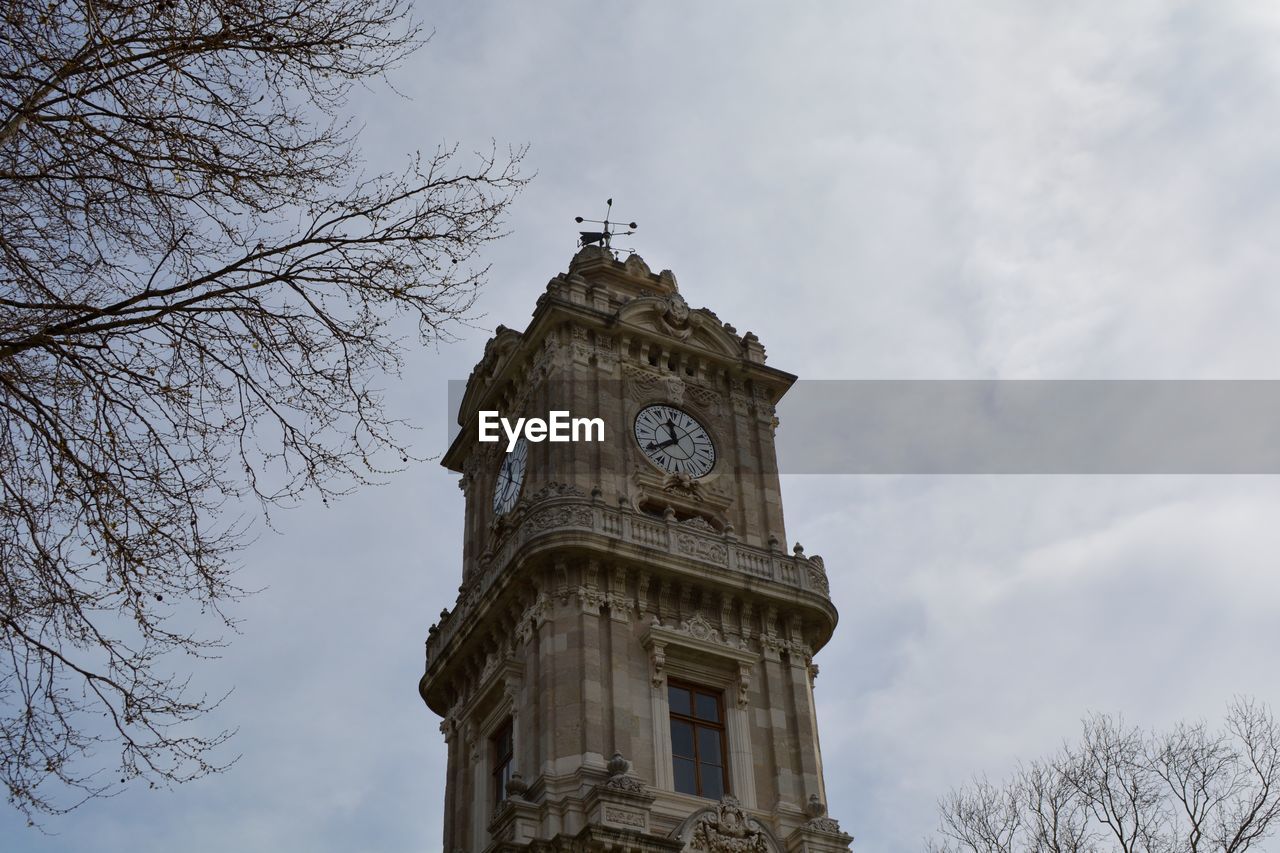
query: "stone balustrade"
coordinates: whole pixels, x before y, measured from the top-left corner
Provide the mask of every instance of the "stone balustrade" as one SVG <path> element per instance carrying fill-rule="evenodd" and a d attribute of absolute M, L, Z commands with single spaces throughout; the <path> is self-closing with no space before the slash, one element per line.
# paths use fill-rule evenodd
<path fill-rule="evenodd" d="M 673 565 L 700 564 L 726 573 L 742 575 L 820 597 L 824 603 L 829 601 L 829 584 L 821 556 L 805 556 L 798 546 L 790 555 L 773 542 L 767 549 L 741 543 L 732 530 L 718 531 L 702 519 L 677 520 L 671 512 L 663 519 L 627 506 L 609 507 L 597 497 L 587 497 L 571 487 L 556 487 L 548 497 L 546 489 L 532 501 L 524 500 L 493 528 L 494 549 L 483 556 L 471 578 L 462 586 L 455 610 L 442 613 L 440 621 L 430 629 L 427 642 L 427 662 L 452 641 L 475 604 L 487 595 L 518 551 L 545 544 L 563 547 L 566 537 L 597 535 L 612 538 L 620 544 L 620 556 L 628 552 L 660 565 L 663 554 L 673 558 Z"/>

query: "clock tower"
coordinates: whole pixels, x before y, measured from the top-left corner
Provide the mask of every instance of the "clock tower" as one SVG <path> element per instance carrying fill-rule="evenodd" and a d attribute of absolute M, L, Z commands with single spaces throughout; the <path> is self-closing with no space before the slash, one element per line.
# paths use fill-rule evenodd
<path fill-rule="evenodd" d="M 852 839 L 828 815 L 813 693 L 816 653 L 830 638 L 837 622 L 822 558 L 787 548 L 774 442 L 775 406 L 796 378 L 766 364 L 765 349 L 753 333 L 741 334 L 709 310 L 688 307 L 670 270 L 654 274 L 637 254 L 619 262 L 608 248 L 586 246 L 547 285 L 524 332 L 499 327 L 468 381 L 458 414 L 459 431 L 442 462 L 460 476 L 466 503 L 461 580 L 456 604 L 429 631 L 421 696 L 441 722 L 448 749 L 443 848 L 447 853 L 494 851 L 712 851 L 766 853 L 846 851 Z M 545 428 L 483 442 L 482 419 L 547 419 L 557 411 L 575 419 L 559 440 Z"/>

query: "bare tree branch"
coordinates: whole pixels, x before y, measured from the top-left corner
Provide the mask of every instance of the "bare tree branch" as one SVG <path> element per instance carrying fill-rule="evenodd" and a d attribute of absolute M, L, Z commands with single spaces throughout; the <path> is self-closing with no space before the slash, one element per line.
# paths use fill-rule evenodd
<path fill-rule="evenodd" d="M 1271 834 L 1280 818 L 1280 731 L 1269 711 L 1249 701 L 1239 700 L 1229 708 L 1226 732 L 1211 734 L 1203 723 L 1181 724 L 1166 734 L 1148 734 L 1105 715 L 1093 715 L 1085 719 L 1080 743 L 1065 747 L 1054 759 L 1021 768 L 999 788 L 982 779 L 950 794 L 940 805 L 939 840 L 930 843 L 931 850 L 955 853 L 1101 853 L 1108 850 L 1129 853 L 1240 853 Z"/>
<path fill-rule="evenodd" d="M 502 214 L 526 180 L 519 172 L 520 151 L 463 158 L 452 148 L 413 158 L 400 173 L 363 176 L 350 130 L 341 117 L 349 87 L 392 69 L 423 41 L 402 0 L 16 0 L 0 9 L 0 374 L 0 773 L 12 804 L 30 817 L 65 810 L 135 779 L 162 786 L 218 771 L 226 762 L 213 757 L 229 734 L 193 735 L 191 725 L 218 701 L 190 692 L 181 658 L 215 654 L 222 640 L 181 629 L 200 613 L 222 630 L 235 626 L 223 608 L 238 597 L 231 559 L 253 517 L 315 491 L 326 502 L 408 461 L 408 453 L 372 382 L 399 369 L 402 343 L 389 330 L 396 317 L 410 317 L 424 342 L 441 339 L 468 311 L 486 272 L 477 252 L 500 236 Z M 101 755 L 104 745 L 119 748 L 118 762 Z"/>

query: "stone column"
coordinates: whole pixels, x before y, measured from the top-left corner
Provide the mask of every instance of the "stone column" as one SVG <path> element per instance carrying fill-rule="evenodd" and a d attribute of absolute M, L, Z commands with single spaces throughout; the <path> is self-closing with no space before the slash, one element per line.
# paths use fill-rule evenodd
<path fill-rule="evenodd" d="M 471 782 L 471 816 L 472 838 L 471 849 L 480 850 L 485 846 L 484 841 L 487 835 L 487 825 L 489 817 L 488 787 L 486 783 L 489 777 L 488 770 L 489 758 L 487 744 L 483 742 L 483 737 L 473 725 L 470 730 L 471 737 L 470 752 Z"/>
<path fill-rule="evenodd" d="M 788 667 L 781 661 L 781 640 L 770 632 L 760 638 L 764 661 L 761 666 L 766 697 L 765 707 L 768 715 L 776 789 L 776 800 L 772 807 L 799 810 L 804 796 L 794 762 L 794 753 L 799 751 L 788 708 L 789 702 Z M 774 614 L 767 612 L 765 618 L 766 630 L 773 624 Z M 774 611 L 771 605 L 768 611 Z"/>
<path fill-rule="evenodd" d="M 801 653 L 793 651 L 789 654 L 790 665 L 788 675 L 791 688 L 794 711 L 793 717 L 797 740 L 800 745 L 799 753 L 801 761 L 802 784 L 805 790 L 801 792 L 805 797 L 815 793 L 821 798 L 825 797 L 822 784 L 821 771 L 818 761 L 818 741 L 812 692 L 810 688 L 808 663 Z"/>
<path fill-rule="evenodd" d="M 455 718 L 447 716 L 440 722 L 440 730 L 446 742 L 447 756 L 446 785 L 444 809 L 443 849 L 452 850 L 457 846 L 455 836 L 457 820 L 456 810 L 458 766 L 459 765 L 457 729 Z"/>
<path fill-rule="evenodd" d="M 635 756 L 634 743 L 635 700 L 632 694 L 632 665 L 637 649 L 631 648 L 634 641 L 631 631 L 631 600 L 627 593 L 627 580 L 625 568 L 615 566 L 612 573 L 607 601 L 610 618 L 605 629 L 607 633 L 607 659 L 610 663 L 611 738 L 612 743 L 607 745 L 610 751 Z"/>
<path fill-rule="evenodd" d="M 656 789 L 666 791 L 674 791 L 674 780 L 670 734 L 670 723 L 665 666 L 665 648 L 662 643 L 654 642 L 650 649 L 651 714 L 654 758 L 655 762 L 653 784 Z"/>
<path fill-rule="evenodd" d="M 729 769 L 731 777 L 731 790 L 743 806 L 749 808 L 757 808 L 757 795 L 755 781 L 755 764 L 751 747 L 751 734 L 750 705 L 747 690 L 751 669 L 748 664 L 740 662 L 738 690 L 731 690 L 726 705 L 726 726 L 729 744 Z"/>
<path fill-rule="evenodd" d="M 592 755 L 598 758 L 598 766 L 603 767 L 608 752 L 604 740 L 604 726 L 603 713 L 606 708 L 605 698 L 604 673 L 609 664 L 604 658 L 601 647 L 602 639 L 600 611 L 603 604 L 603 595 L 600 590 L 601 563 L 590 558 L 582 567 L 581 583 L 578 589 L 578 599 L 580 607 L 578 641 L 581 654 L 577 676 L 581 683 L 580 710 L 581 737 L 579 750 L 584 764 L 590 763 Z"/>

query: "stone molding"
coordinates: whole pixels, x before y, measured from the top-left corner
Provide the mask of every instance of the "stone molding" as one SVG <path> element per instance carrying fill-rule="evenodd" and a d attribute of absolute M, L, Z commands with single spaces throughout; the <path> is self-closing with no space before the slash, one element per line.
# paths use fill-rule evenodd
<path fill-rule="evenodd" d="M 519 552 L 542 544 L 553 545 L 564 537 L 599 536 L 602 550 L 611 542 L 623 559 L 652 560 L 655 554 L 669 556 L 675 565 L 697 565 L 777 585 L 779 593 L 795 591 L 811 595 L 819 609 L 830 609 L 828 584 L 821 556 L 788 555 L 775 548 L 764 548 L 743 544 L 727 529 L 719 533 L 697 524 L 657 518 L 628 507 L 611 507 L 565 491 L 513 512 L 511 520 L 494 533 L 501 535 L 493 550 L 484 556 L 480 570 L 465 585 L 453 610 L 442 613 L 440 621 L 429 630 L 426 652 L 429 666 L 483 603 L 504 569 L 516 559 Z M 762 639 L 773 653 L 790 652 L 812 654 L 812 649 L 795 647 L 788 639 Z M 769 586 L 756 584 L 754 589 L 766 594 Z M 621 604 L 616 595 L 609 599 L 610 607 Z"/>
<path fill-rule="evenodd" d="M 650 679 L 655 690 L 665 686 L 668 669 L 668 655 L 672 652 L 683 652 L 681 669 L 687 669 L 693 661 L 719 661 L 709 666 L 714 672 L 707 673 L 716 681 L 733 688 L 736 707 L 747 708 L 753 672 L 759 657 L 757 653 L 733 645 L 722 639 L 720 635 L 700 613 L 691 619 L 685 620 L 679 628 L 672 628 L 662 625 L 655 616 L 641 638 L 642 646 L 650 653 Z"/>
<path fill-rule="evenodd" d="M 631 763 L 616 751 L 606 765 L 609 775 L 606 781 L 596 784 L 587 795 L 584 804 L 587 822 L 616 829 L 647 833 L 651 830 L 651 810 L 656 797 L 643 782 L 631 774 Z"/>
<path fill-rule="evenodd" d="M 656 402 L 664 402 L 679 406 L 692 406 L 701 414 L 714 421 L 722 420 L 723 414 L 722 394 L 693 377 L 678 377 L 657 369 L 623 362 L 622 369 L 625 393 L 628 399 L 641 406 Z"/>

